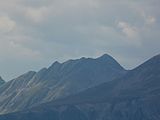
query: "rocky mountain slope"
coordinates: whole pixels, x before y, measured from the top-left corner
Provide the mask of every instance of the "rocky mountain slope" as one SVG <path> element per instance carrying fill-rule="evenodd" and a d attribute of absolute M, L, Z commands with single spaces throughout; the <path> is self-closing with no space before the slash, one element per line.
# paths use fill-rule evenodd
<path fill-rule="evenodd" d="M 154 57 L 138 67 L 128 72 L 125 76 L 106 83 L 102 83 L 102 84 L 92 88 L 87 89 L 87 90 L 71 96 L 61 99 L 40 105 L 36 107 L 19 112 L 0 116 L 0 120 L 36 120 L 34 119 L 43 120 L 159 120 L 160 118 L 160 101 L 159 103 L 160 97 L 160 55 Z"/>
<path fill-rule="evenodd" d="M 122 76 L 127 72 L 120 65 L 120 64 L 115 61 L 111 56 L 105 54 L 105 55 L 95 59 L 89 58 L 83 58 L 75 60 L 70 60 L 66 62 L 62 63 L 56 62 L 52 64 L 53 65 L 48 68 L 44 68 L 38 72 L 31 71 L 21 76 L 6 83 L 1 87 L 0 88 L 0 114 L 7 113 L 22 110 L 25 108 L 31 107 L 36 105 L 60 98 L 65 97 L 69 95 L 75 94 L 86 89 L 114 79 Z"/>

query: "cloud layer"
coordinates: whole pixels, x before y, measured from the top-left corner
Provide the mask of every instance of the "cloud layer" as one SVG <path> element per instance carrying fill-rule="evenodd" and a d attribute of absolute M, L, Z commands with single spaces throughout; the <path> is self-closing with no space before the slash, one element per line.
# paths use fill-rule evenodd
<path fill-rule="evenodd" d="M 47 66 L 56 60 L 63 61 L 72 58 L 77 58 L 82 56 L 95 57 L 107 52 L 112 55 L 125 67 L 130 69 L 141 63 L 148 58 L 160 53 L 160 33 L 160 17 L 159 7 L 160 3 L 159 0 L 124 0 L 120 1 L 114 0 L 63 0 L 24 0 L 6 0 L 4 1 L 0 1 L 0 64 L 0 74 L 7 79 L 10 79 L 29 70 L 37 70 L 42 67 Z"/>

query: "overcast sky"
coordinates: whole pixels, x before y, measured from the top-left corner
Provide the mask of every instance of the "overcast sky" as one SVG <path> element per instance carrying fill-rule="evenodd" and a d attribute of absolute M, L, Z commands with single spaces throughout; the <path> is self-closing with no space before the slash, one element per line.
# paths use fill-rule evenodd
<path fill-rule="evenodd" d="M 9 80 L 21 74 L 30 70 L 38 70 L 43 67 L 47 67 L 57 60 L 61 62 L 71 58 L 75 59 L 83 56 L 88 57 L 95 57 L 100 56 L 105 53 L 112 55 L 121 65 L 127 69 L 131 69 L 153 56 L 160 53 L 160 12 L 159 8 L 160 4 L 160 0 L 0 0 L 0 74 L 4 79 Z"/>

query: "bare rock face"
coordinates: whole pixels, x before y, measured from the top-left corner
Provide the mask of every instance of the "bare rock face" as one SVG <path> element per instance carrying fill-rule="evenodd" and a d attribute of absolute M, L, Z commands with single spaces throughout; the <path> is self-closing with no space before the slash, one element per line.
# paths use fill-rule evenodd
<path fill-rule="evenodd" d="M 63 63 L 56 62 L 52 64 L 49 68 L 44 68 L 42 69 L 38 72 L 31 71 L 22 75 L 21 76 L 6 83 L 0 88 L 0 114 L 7 113 L 22 110 L 36 105 L 54 100 L 68 96 L 82 91 L 100 84 L 106 82 L 111 81 L 124 75 L 127 72 L 120 65 L 120 64 L 115 61 L 111 56 L 105 54 L 105 55 L 95 59 L 89 58 L 83 58 L 75 60 L 70 60 Z"/>

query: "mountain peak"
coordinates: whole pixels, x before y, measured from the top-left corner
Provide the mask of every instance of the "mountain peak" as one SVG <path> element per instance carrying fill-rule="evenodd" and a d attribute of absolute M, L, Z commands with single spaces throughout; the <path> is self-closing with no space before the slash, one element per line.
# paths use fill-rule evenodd
<path fill-rule="evenodd" d="M 100 57 L 112 57 L 108 54 L 104 54 Z"/>
<path fill-rule="evenodd" d="M 97 58 L 98 59 L 113 59 L 111 60 L 115 59 L 111 56 L 107 54 L 103 54 L 103 55 Z"/>
<path fill-rule="evenodd" d="M 47 69 L 51 70 L 49 69 L 57 68 L 61 66 L 61 63 L 57 61 L 56 61 Z"/>
<path fill-rule="evenodd" d="M 56 66 L 62 64 L 60 62 L 56 61 L 50 66 Z"/>
<path fill-rule="evenodd" d="M 107 54 L 105 54 L 101 56 L 96 59 L 97 60 L 107 64 L 111 66 L 113 67 L 111 68 L 115 68 L 119 67 L 120 69 L 124 69 L 113 57 Z"/>

